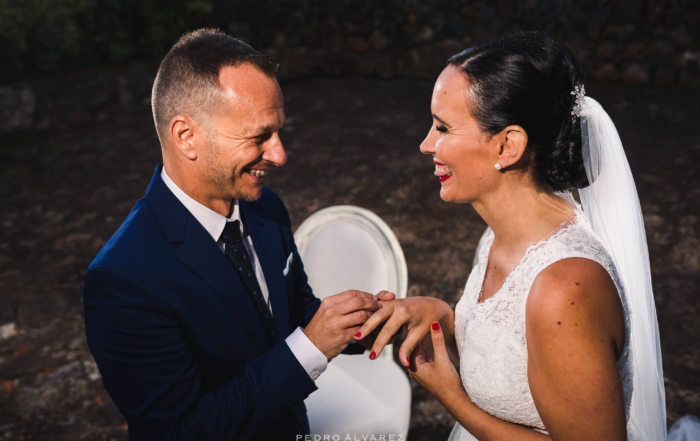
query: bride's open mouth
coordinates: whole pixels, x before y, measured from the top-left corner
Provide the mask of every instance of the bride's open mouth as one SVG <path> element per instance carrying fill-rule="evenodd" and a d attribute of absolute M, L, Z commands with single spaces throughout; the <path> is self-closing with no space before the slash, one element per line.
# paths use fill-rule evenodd
<path fill-rule="evenodd" d="M 440 181 L 443 182 L 452 177 L 453 171 L 449 167 L 444 164 L 434 160 L 435 166 L 436 164 L 436 169 L 434 175 L 439 177 Z"/>

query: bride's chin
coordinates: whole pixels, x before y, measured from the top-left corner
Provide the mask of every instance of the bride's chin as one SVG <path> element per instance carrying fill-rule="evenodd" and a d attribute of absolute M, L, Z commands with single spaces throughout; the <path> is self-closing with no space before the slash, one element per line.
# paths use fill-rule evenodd
<path fill-rule="evenodd" d="M 440 192 L 440 196 L 443 201 L 448 202 L 455 202 L 454 198 L 450 191 L 446 189 L 443 187 Z"/>
<path fill-rule="evenodd" d="M 466 198 L 464 194 L 455 194 L 455 192 L 444 188 L 442 188 L 440 192 L 440 196 L 443 201 L 451 203 L 470 203 L 470 204 L 474 201 L 474 197 L 466 196 Z"/>

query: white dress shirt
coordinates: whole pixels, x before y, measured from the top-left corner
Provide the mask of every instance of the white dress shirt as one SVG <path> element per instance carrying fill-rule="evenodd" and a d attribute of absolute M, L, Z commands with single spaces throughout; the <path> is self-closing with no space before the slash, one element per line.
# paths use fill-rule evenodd
<path fill-rule="evenodd" d="M 242 235 L 243 233 L 243 225 L 240 215 L 239 207 L 237 200 L 233 201 L 234 206 L 233 213 L 227 218 L 194 200 L 182 190 L 170 179 L 164 167 L 161 173 L 161 177 L 166 185 L 178 199 L 206 230 L 210 234 L 221 250 L 225 253 L 225 245 L 220 238 L 227 222 L 239 221 Z M 308 338 L 301 327 L 297 327 L 285 340 L 290 349 L 302 366 L 313 380 L 317 379 L 319 375 L 325 371 L 328 362 L 326 357 Z M 258 262 L 257 255 L 250 235 L 246 235 L 243 240 L 252 264 L 264 298 L 272 312 L 268 289 L 262 269 Z"/>

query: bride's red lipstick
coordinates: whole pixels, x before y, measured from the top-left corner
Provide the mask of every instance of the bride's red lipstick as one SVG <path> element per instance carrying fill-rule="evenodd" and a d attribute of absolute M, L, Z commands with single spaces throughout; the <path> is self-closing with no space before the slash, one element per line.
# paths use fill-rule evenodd
<path fill-rule="evenodd" d="M 452 177 L 452 173 L 446 174 L 441 174 L 445 172 L 441 172 L 435 171 L 435 175 L 439 177 L 440 181 L 443 182 L 447 180 Z M 433 161 L 438 167 L 440 166 L 444 166 L 446 165 L 434 159 Z"/>

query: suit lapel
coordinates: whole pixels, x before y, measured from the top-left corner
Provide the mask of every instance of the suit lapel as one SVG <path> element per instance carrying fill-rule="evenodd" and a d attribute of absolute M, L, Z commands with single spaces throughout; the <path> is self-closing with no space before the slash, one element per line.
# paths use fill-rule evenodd
<path fill-rule="evenodd" d="M 153 178 L 146 193 L 146 197 L 154 212 L 163 226 L 170 243 L 183 243 L 177 256 L 214 289 L 221 299 L 241 321 L 265 352 L 271 347 L 256 307 L 235 270 L 211 236 L 167 187 L 160 176 L 163 167 L 160 163 L 156 168 Z M 274 254 L 282 255 L 282 250 L 277 247 L 269 226 L 272 221 L 265 219 L 263 226 L 258 222 L 263 216 L 246 202 L 240 201 L 241 214 L 255 246 L 255 250 L 264 274 L 271 299 L 273 317 L 278 335 L 286 335 L 290 334 L 289 300 L 282 272 L 281 259 Z"/>
<path fill-rule="evenodd" d="M 281 254 L 273 238 L 272 225 L 273 221 L 263 218 L 258 211 L 247 202 L 239 201 L 242 218 L 254 244 L 256 254 L 261 265 L 270 297 L 274 321 L 278 335 L 285 336 L 291 333 L 289 310 L 289 300 L 284 279 Z"/>
<path fill-rule="evenodd" d="M 188 213 L 185 241 L 177 256 L 181 260 L 191 268 L 216 291 L 219 296 L 248 329 L 253 337 L 265 351 L 270 348 L 265 329 L 254 304 L 238 275 L 224 254 L 209 234 L 196 220 L 192 215 Z"/>

